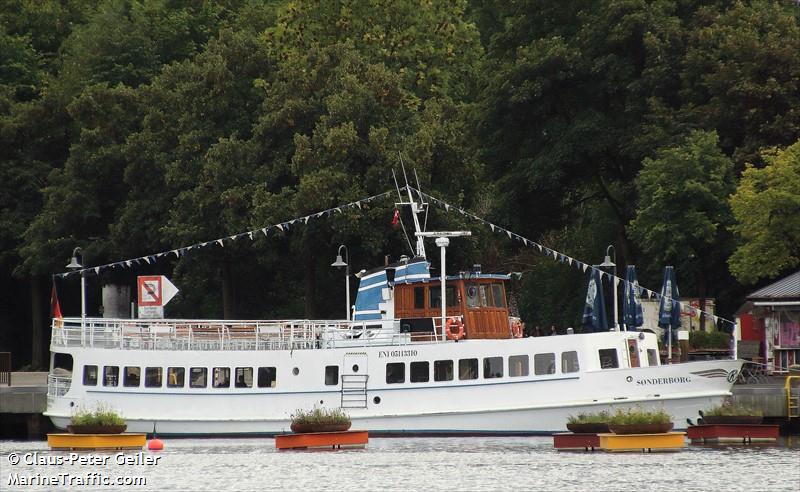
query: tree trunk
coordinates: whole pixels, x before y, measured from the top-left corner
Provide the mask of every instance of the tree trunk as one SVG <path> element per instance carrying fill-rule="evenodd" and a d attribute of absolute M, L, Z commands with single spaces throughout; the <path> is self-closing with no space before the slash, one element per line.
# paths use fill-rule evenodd
<path fill-rule="evenodd" d="M 222 273 L 223 307 L 223 319 L 236 319 L 234 279 L 232 271 L 231 260 L 228 258 L 224 258 L 222 264 Z"/>
<path fill-rule="evenodd" d="M 700 270 L 700 275 L 698 279 L 698 286 L 699 308 L 700 311 L 699 316 L 700 329 L 705 331 L 705 313 L 706 307 L 707 285 L 707 279 L 706 264 L 704 258 L 700 258 L 701 269 Z"/>
<path fill-rule="evenodd" d="M 49 319 L 49 314 L 46 315 L 45 307 L 46 303 L 44 294 L 42 278 L 39 276 L 31 276 L 30 283 L 32 333 L 31 342 L 31 367 L 38 370 L 45 367 L 44 363 L 45 359 L 44 355 L 47 344 L 45 344 L 46 339 L 50 339 L 45 334 L 46 320 Z"/>
<path fill-rule="evenodd" d="M 305 314 L 308 319 L 316 319 L 317 315 L 316 296 L 316 264 L 315 255 L 310 247 L 306 247 L 305 258 L 306 256 L 305 273 L 305 290 L 304 302 L 305 306 Z M 309 246 L 310 239 L 306 239 L 306 245 Z"/>

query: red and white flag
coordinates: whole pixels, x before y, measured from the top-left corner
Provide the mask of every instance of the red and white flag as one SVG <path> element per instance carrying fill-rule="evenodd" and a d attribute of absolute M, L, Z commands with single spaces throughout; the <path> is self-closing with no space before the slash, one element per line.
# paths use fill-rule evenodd
<path fill-rule="evenodd" d="M 52 318 L 61 320 L 63 318 L 57 294 L 55 283 L 53 283 L 51 293 L 51 301 L 50 299 L 51 307 L 51 314 Z"/>
<path fill-rule="evenodd" d="M 392 226 L 395 227 L 398 225 L 400 218 L 400 213 L 398 209 L 396 209 L 395 208 L 393 217 L 391 223 Z"/>

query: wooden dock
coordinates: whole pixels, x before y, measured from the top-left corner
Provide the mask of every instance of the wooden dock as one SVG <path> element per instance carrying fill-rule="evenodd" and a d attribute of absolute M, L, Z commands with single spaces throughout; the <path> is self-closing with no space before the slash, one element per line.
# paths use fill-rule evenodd
<path fill-rule="evenodd" d="M 47 435 L 48 444 L 51 449 L 72 450 L 97 450 L 101 449 L 108 450 L 141 450 L 146 442 L 146 434 L 125 433 L 121 434 L 85 434 L 56 433 Z"/>
<path fill-rule="evenodd" d="M 280 450 L 287 449 L 322 448 L 340 449 L 342 446 L 349 447 L 364 447 L 368 442 L 368 431 L 357 431 L 330 432 L 308 433 L 297 433 L 278 435 L 275 438 L 275 442 L 276 448 Z"/>
<path fill-rule="evenodd" d="M 667 432 L 669 433 L 649 434 L 616 434 L 612 433 L 598 434 L 601 450 L 613 452 L 628 452 L 633 451 L 640 452 L 667 451 L 675 451 L 680 450 L 686 447 L 685 439 L 686 433 L 682 432 Z"/>
<path fill-rule="evenodd" d="M 689 427 L 687 431 L 687 435 L 692 442 L 740 442 L 743 444 L 748 444 L 754 442 L 765 442 L 776 441 L 779 436 L 779 425 L 773 425 L 731 424 L 713 424 L 709 425 L 697 425 Z"/>

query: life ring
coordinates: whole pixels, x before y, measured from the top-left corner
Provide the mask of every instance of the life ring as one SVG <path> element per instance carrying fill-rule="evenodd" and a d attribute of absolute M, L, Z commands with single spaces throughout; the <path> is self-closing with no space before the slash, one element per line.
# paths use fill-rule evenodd
<path fill-rule="evenodd" d="M 522 338 L 524 329 L 521 320 L 517 319 L 515 319 L 511 324 L 511 328 L 512 336 L 515 338 Z"/>
<path fill-rule="evenodd" d="M 461 319 L 456 317 L 452 317 L 447 319 L 445 327 L 446 333 L 447 338 L 453 340 L 457 341 L 465 336 L 465 332 L 463 323 Z M 456 330 L 454 333 L 453 326 L 455 326 Z"/>

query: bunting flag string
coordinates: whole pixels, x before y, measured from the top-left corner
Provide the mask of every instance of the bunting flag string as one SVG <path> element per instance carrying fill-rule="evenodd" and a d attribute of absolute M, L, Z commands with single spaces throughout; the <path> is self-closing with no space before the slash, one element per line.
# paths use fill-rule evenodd
<path fill-rule="evenodd" d="M 598 269 L 601 279 L 604 275 L 610 279 L 616 279 L 623 287 L 627 283 L 625 279 L 604 271 L 594 266 L 542 245 L 537 242 L 519 235 L 464 210 L 414 188 L 409 186 L 412 191 L 418 193 L 430 202 L 448 211 L 455 209 L 462 215 L 489 227 L 492 232 L 504 233 L 513 240 L 521 242 L 526 246 L 537 249 L 546 256 L 574 267 L 586 273 L 590 268 L 592 273 Z M 697 308 L 691 307 L 692 311 L 698 313 L 702 312 L 716 322 L 720 320 L 735 326 L 735 322 L 708 312 L 702 311 Z M 640 286 L 640 290 L 652 299 L 658 300 L 662 297 L 660 292 L 653 291 Z M 682 307 L 686 303 L 677 303 Z"/>
<path fill-rule="evenodd" d="M 99 275 L 102 271 L 119 267 L 124 268 L 129 268 L 134 265 L 138 265 L 143 262 L 149 265 L 156 263 L 160 259 L 173 254 L 177 259 L 186 254 L 190 250 L 208 247 L 215 244 L 221 247 L 225 247 L 225 241 L 234 241 L 241 237 L 247 236 L 252 240 L 256 239 L 255 233 L 261 232 L 267 238 L 269 230 L 275 229 L 285 232 L 289 229 L 290 225 L 299 222 L 307 223 L 312 218 L 328 217 L 335 213 L 343 213 L 347 209 L 354 209 L 363 210 L 363 205 L 396 192 L 394 189 L 376 195 L 318 212 L 279 223 L 224 237 L 210 240 L 170 250 L 92 267 L 56 274 L 55 277 L 64 278 L 85 273 L 92 273 Z"/>

